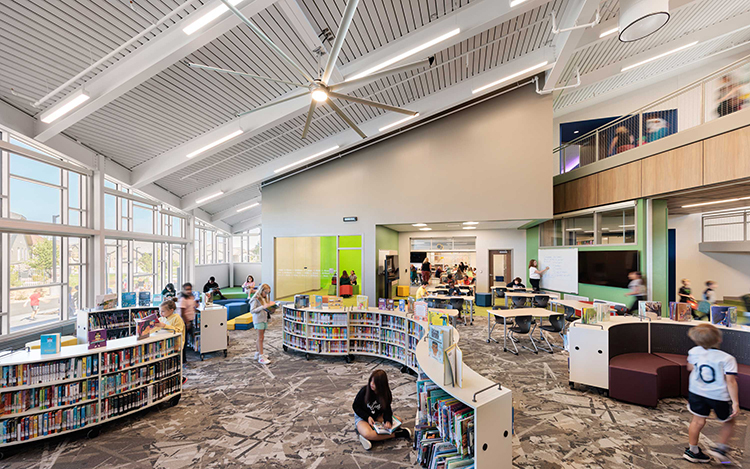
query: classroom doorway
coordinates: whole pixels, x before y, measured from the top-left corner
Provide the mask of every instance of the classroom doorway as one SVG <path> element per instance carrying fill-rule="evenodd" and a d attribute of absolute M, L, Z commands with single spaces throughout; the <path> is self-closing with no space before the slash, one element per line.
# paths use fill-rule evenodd
<path fill-rule="evenodd" d="M 488 286 L 490 287 L 497 285 L 506 285 L 510 280 L 511 270 L 512 250 L 489 250 L 489 279 Z"/>

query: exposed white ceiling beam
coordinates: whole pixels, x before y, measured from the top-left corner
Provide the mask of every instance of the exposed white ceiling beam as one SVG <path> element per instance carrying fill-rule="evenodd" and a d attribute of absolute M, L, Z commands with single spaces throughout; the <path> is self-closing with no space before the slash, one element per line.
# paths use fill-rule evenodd
<path fill-rule="evenodd" d="M 214 222 L 211 221 L 211 215 L 199 208 L 194 208 L 190 213 L 198 219 L 215 227 L 228 233 L 231 233 L 232 227 L 222 221 L 218 221 Z"/>
<path fill-rule="evenodd" d="M 234 206 L 222 211 L 213 214 L 211 217 L 212 222 L 217 221 L 223 220 L 230 217 L 237 215 L 238 213 L 242 213 L 242 211 L 237 211 L 252 204 L 261 202 L 261 197 L 259 196 L 242 202 Z M 246 210 L 249 212 L 251 212 L 256 208 Z"/>
<path fill-rule="evenodd" d="M 194 34 L 188 35 L 182 30 L 185 26 L 217 6 L 220 2 L 210 2 L 187 16 L 151 41 L 85 83 L 86 92 L 90 97 L 84 104 L 48 125 L 38 120 L 35 125 L 35 140 L 44 142 L 111 102 L 170 66 L 187 55 L 195 51 L 224 34 L 240 23 L 239 19 L 229 12 L 224 13 L 221 17 Z M 255 0 L 251 2 L 246 1 L 240 4 L 240 10 L 247 16 L 251 17 L 274 3 L 277 0 Z"/>
<path fill-rule="evenodd" d="M 554 54 L 551 48 L 542 48 L 482 74 L 463 81 L 458 84 L 409 104 L 410 109 L 420 112 L 420 119 L 476 97 L 482 94 L 472 94 L 472 90 L 548 60 L 548 65 L 496 87 L 503 87 L 553 67 Z M 221 196 L 211 199 L 211 203 L 228 196 L 246 187 L 277 175 L 275 170 L 337 145 L 341 146 L 337 151 L 345 150 L 349 146 L 361 143 L 362 139 L 350 128 L 342 132 L 314 143 L 302 149 L 282 156 L 270 162 L 228 178 L 182 197 L 182 210 L 189 210 L 199 205 L 196 201 L 208 195 L 223 192 Z M 377 136 L 380 128 L 401 119 L 404 116 L 389 113 L 361 124 L 361 129 L 371 136 Z M 484 94 L 494 91 L 497 88 L 490 88 Z M 321 160 L 334 152 L 319 157 Z M 315 161 L 305 162 L 309 165 Z"/>
<path fill-rule="evenodd" d="M 509 2 L 492 0 L 481 0 L 462 8 L 382 47 L 367 55 L 349 63 L 340 70 L 342 76 L 353 76 L 366 70 L 375 65 L 423 44 L 457 28 L 461 28 L 461 33 L 447 41 L 435 45 L 421 52 L 410 60 L 427 57 L 499 24 L 547 3 L 545 0 L 530 0 L 514 8 L 510 8 Z M 191 159 L 190 164 L 206 158 L 230 146 L 235 145 L 256 135 L 271 127 L 300 115 L 308 110 L 310 98 L 306 96 L 288 102 L 252 113 L 218 127 L 169 151 L 135 167 L 132 184 L 136 188 L 155 181 L 186 164 L 185 155 L 210 143 L 239 128 L 243 129 L 243 133 L 225 144 L 210 149 Z M 292 91 L 287 95 L 280 97 L 279 100 L 299 92 Z"/>
<path fill-rule="evenodd" d="M 259 215 L 254 217 L 232 225 L 232 234 L 235 234 L 250 230 L 262 226 L 262 216 Z"/>
<path fill-rule="evenodd" d="M 543 90 L 548 90 L 555 87 L 570 58 L 573 56 L 578 44 L 582 37 L 588 29 L 578 29 L 559 33 L 553 41 L 553 47 L 556 52 L 556 62 L 554 67 L 547 73 Z M 587 23 L 591 21 L 599 5 L 599 0 L 578 0 L 569 4 L 563 17 L 557 19 L 560 30 L 573 27 L 579 24 Z"/>
<path fill-rule="evenodd" d="M 300 38 L 311 52 L 316 49 L 321 48 L 325 51 L 329 51 L 325 44 L 321 40 L 307 17 L 297 2 L 297 0 L 279 0 L 278 5 L 287 18 L 290 24 L 297 32 Z M 332 73 L 332 82 L 339 82 L 343 80 L 343 77 L 337 66 Z M 321 62 L 325 65 L 325 60 Z"/>

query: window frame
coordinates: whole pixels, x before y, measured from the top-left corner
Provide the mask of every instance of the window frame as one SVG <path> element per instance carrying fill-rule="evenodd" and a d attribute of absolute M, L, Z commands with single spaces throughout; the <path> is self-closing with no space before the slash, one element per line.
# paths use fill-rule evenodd
<path fill-rule="evenodd" d="M 610 247 L 625 246 L 637 246 L 639 242 L 639 234 L 638 205 L 636 200 L 588 209 L 557 215 L 544 223 L 554 220 L 562 220 L 563 238 L 563 245 L 543 245 L 542 224 L 538 224 L 539 228 L 537 231 L 537 240 L 539 248 L 572 248 L 598 246 Z M 618 210 L 624 210 L 633 208 L 634 218 L 634 242 L 611 244 L 601 244 L 601 214 Z M 594 244 L 573 245 L 568 243 L 568 237 L 566 236 L 568 225 L 568 220 L 590 215 L 593 215 Z"/>

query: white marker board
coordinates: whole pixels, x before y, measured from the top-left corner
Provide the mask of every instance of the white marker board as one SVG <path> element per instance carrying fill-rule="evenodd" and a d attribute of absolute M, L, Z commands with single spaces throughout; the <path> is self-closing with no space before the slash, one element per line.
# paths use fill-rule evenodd
<path fill-rule="evenodd" d="M 567 248 L 565 249 L 539 249 L 538 269 L 542 270 L 548 267 L 551 268 L 542 276 L 540 288 L 570 293 L 578 293 L 578 248 Z"/>

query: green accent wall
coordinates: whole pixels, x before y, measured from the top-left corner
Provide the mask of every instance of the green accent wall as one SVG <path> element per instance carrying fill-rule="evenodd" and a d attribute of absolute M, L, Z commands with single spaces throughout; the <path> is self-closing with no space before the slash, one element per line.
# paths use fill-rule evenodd
<path fill-rule="evenodd" d="M 663 220 L 659 216 L 659 229 L 654 218 L 654 250 L 655 256 L 659 255 L 659 260 L 654 265 L 654 299 L 666 305 L 667 279 L 667 233 L 666 204 L 664 204 Z M 646 238 L 647 234 L 646 219 L 646 199 L 639 199 L 636 203 L 636 243 L 627 245 L 575 246 L 581 251 L 606 251 L 639 250 L 640 269 L 645 275 L 647 263 Z M 629 289 L 578 283 L 578 295 L 588 297 L 592 300 L 598 299 L 630 305 L 632 299 L 626 295 Z M 527 250 L 526 266 L 531 258 L 537 259 L 539 252 L 539 226 L 526 229 Z M 663 251 L 657 251 L 656 246 L 663 244 Z M 528 283 L 528 272 L 526 279 Z M 659 263 L 660 268 L 656 269 Z"/>
<path fill-rule="evenodd" d="M 376 236 L 375 259 L 376 270 L 371 274 L 376 275 L 376 293 L 381 292 L 383 287 L 383 280 L 381 276 L 377 275 L 379 267 L 379 254 L 380 250 L 386 250 L 399 251 L 399 234 L 394 230 L 376 224 Z M 399 259 L 400 266 L 408 265 L 408 259 L 406 260 Z M 398 286 L 394 283 L 391 297 L 395 297 L 395 291 Z M 374 304 L 378 303 L 376 299 Z"/>
<path fill-rule="evenodd" d="M 659 301 L 663 304 L 662 311 L 663 315 L 668 316 L 668 308 L 663 306 L 668 305 L 668 209 L 666 200 L 652 200 L 652 253 L 653 257 L 652 274 L 652 297 L 654 301 Z"/>
<path fill-rule="evenodd" d="M 337 265 L 336 258 L 337 251 L 336 236 L 325 236 L 320 238 L 320 267 L 321 271 L 320 280 L 320 289 L 327 288 L 331 283 L 331 276 L 330 269 L 335 270 Z"/>
<path fill-rule="evenodd" d="M 351 236 L 339 236 L 339 248 L 362 248 L 362 237 L 359 235 L 353 235 Z"/>

